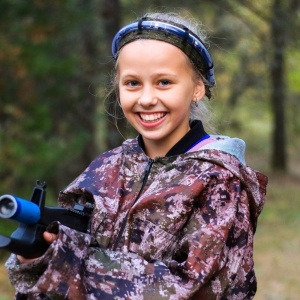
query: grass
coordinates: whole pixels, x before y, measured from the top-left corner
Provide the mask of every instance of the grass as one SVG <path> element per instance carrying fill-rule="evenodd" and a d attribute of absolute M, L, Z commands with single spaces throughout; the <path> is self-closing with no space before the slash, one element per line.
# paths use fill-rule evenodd
<path fill-rule="evenodd" d="M 300 175 L 278 175 L 269 175 L 269 184 L 267 194 L 267 200 L 263 211 L 259 219 L 257 231 L 255 237 L 255 267 L 258 280 L 258 291 L 255 300 L 294 300 L 299 299 L 300 291 L 299 279 L 300 271 L 300 240 L 299 236 L 300 220 Z M 8 282 L 7 275 L 2 262 L 0 265 L 0 300 L 4 300 L 13 299 L 13 290 Z"/>
<path fill-rule="evenodd" d="M 4 267 L 4 263 L 2 262 L 0 265 L 0 300 L 12 300 L 14 295 L 14 291 L 8 279 L 7 273 Z M 4 258 L 1 255 L 2 259 Z"/>
<path fill-rule="evenodd" d="M 262 300 L 293 300 L 299 299 L 300 291 L 299 279 L 300 271 L 300 240 L 299 236 L 300 220 L 300 188 L 299 184 L 300 180 L 300 176 L 280 176 L 276 175 L 270 177 L 267 199 L 265 207 L 259 220 L 258 229 L 255 238 L 255 262 L 259 286 L 257 295 L 255 299 Z"/>

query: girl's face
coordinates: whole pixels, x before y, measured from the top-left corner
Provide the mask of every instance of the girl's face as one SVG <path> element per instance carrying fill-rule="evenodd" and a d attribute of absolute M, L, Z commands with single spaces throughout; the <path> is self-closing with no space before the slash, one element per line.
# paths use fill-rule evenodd
<path fill-rule="evenodd" d="M 124 113 L 127 119 L 131 124 L 143 137 L 144 142 L 147 155 L 153 158 L 157 156 L 164 156 L 172 146 L 176 144 L 189 130 L 190 105 L 193 100 L 202 98 L 205 93 L 205 88 L 202 80 L 197 80 L 191 65 L 185 54 L 178 48 L 168 43 L 155 40 L 138 40 L 125 45 L 122 49 L 119 55 L 118 66 L 118 79 L 120 102 Z"/>

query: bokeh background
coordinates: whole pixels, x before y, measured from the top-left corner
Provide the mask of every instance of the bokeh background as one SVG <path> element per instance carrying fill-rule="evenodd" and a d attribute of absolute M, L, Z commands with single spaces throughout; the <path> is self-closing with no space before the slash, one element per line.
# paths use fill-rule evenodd
<path fill-rule="evenodd" d="M 270 177 L 266 205 L 260 217 L 255 238 L 255 261 L 258 280 L 258 291 L 255 299 L 299 299 L 300 291 L 300 168 L 300 117 L 300 0 L 244 0 L 184 1 L 68 0 L 31 0 L 27 1 L 11 0 L 1 0 L 0 5 L 0 195 L 8 193 L 29 199 L 37 178 L 47 182 L 47 205 L 55 205 L 57 193 L 74 179 L 96 155 L 120 144 L 125 138 L 136 135 L 121 117 L 116 127 L 114 120 L 109 114 L 112 110 L 115 99 L 104 100 L 106 90 L 109 85 L 112 62 L 110 47 L 113 36 L 121 26 L 148 11 L 174 11 L 201 21 L 210 41 L 210 51 L 214 59 L 217 84 L 211 104 L 218 133 L 243 138 L 247 144 L 247 164 L 265 173 Z M 0 300 L 13 299 L 13 292 L 3 265 L 9 254 L 0 249 Z M 10 235 L 16 223 L 0 220 L 0 235 Z"/>

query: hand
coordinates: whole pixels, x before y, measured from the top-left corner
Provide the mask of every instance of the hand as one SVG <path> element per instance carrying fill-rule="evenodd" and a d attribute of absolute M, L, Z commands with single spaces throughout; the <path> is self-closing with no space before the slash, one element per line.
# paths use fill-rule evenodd
<path fill-rule="evenodd" d="M 45 240 L 48 244 L 50 244 L 55 240 L 57 235 L 56 234 L 45 231 L 43 234 L 43 236 Z M 22 256 L 18 255 L 17 256 L 18 261 L 19 259 L 20 264 L 28 263 L 33 262 L 39 258 L 26 258 Z"/>

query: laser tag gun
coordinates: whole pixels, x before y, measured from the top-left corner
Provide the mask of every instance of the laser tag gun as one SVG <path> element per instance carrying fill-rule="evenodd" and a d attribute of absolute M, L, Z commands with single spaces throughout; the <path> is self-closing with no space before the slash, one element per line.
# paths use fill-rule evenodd
<path fill-rule="evenodd" d="M 83 206 L 76 203 L 73 208 L 69 209 L 61 207 L 45 207 L 46 183 L 41 183 L 37 181 L 32 194 L 30 201 L 19 198 L 12 195 L 2 195 L 0 198 L 0 218 L 7 219 L 11 219 L 19 222 L 19 227 L 8 237 L 0 235 L 0 248 L 3 248 L 11 252 L 27 258 L 35 258 L 43 255 L 49 246 L 43 238 L 43 233 L 46 229 L 48 225 L 54 221 L 58 221 L 62 224 L 81 232 L 86 232 L 87 230 L 90 214 L 93 208 L 92 206 Z"/>

